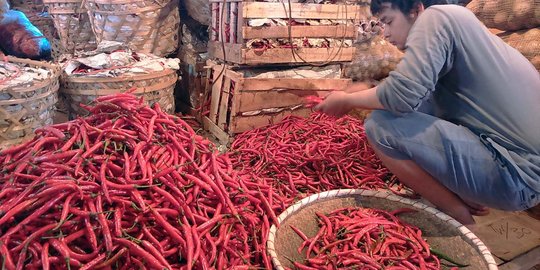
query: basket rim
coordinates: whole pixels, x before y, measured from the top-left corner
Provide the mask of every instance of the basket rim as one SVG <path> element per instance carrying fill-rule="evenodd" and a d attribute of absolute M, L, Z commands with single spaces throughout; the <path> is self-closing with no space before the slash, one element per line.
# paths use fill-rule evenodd
<path fill-rule="evenodd" d="M 51 75 L 44 80 L 34 84 L 29 87 L 28 88 L 27 84 L 22 85 L 18 85 L 6 88 L 7 89 L 13 90 L 21 92 L 28 92 L 33 91 L 44 88 L 50 88 L 45 92 L 47 93 L 41 94 L 46 96 L 58 91 L 59 87 L 58 83 L 55 84 L 55 81 L 58 81 L 60 74 L 60 67 L 57 65 L 51 63 L 33 60 L 14 57 L 12 56 L 7 56 L 8 62 L 6 63 L 18 63 L 27 64 L 39 67 L 45 68 L 51 71 Z M 0 105 L 5 105 L 16 104 L 21 103 L 20 100 L 7 100 L 5 101 L 0 101 Z M 32 100 L 36 100 L 38 98 L 32 98 Z"/>
<path fill-rule="evenodd" d="M 169 68 L 165 68 L 164 70 L 141 74 L 131 74 L 126 76 L 110 77 L 92 77 L 80 76 L 82 77 L 67 76 L 64 72 L 62 75 L 62 79 L 67 82 L 74 83 L 105 83 L 122 82 L 128 80 L 142 81 L 143 80 L 153 79 L 170 75 L 171 73 L 175 73 L 175 70 Z"/>
<path fill-rule="evenodd" d="M 434 208 L 417 201 L 395 195 L 388 191 L 380 190 L 352 189 L 336 189 L 314 194 L 299 201 L 290 206 L 278 216 L 277 220 L 280 224 L 293 214 L 319 200 L 357 195 L 369 197 L 376 197 L 408 204 L 414 208 L 426 211 L 447 222 L 452 226 L 456 227 L 464 237 L 474 244 L 474 248 L 481 254 L 484 260 L 488 265 L 488 270 L 498 270 L 497 264 L 490 251 L 480 239 L 471 231 L 465 226 L 453 218 L 442 212 Z M 278 259 L 275 244 L 275 240 L 277 232 L 277 227 L 274 223 L 270 228 L 268 238 L 266 243 L 267 251 L 270 256 L 276 270 L 285 270 Z"/>

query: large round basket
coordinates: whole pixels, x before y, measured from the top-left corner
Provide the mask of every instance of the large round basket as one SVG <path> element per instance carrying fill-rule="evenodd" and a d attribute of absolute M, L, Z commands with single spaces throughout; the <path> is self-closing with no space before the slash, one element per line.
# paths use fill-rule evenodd
<path fill-rule="evenodd" d="M 41 12 L 45 11 L 44 10 L 44 5 L 42 0 L 11 0 L 10 3 L 12 8 L 17 9 L 22 8 L 20 9 L 31 10 Z"/>
<path fill-rule="evenodd" d="M 95 36 L 91 29 L 90 22 L 83 0 L 43 0 L 44 4 L 46 5 L 51 16 L 60 39 L 62 52 L 67 53 L 73 53 L 76 51 L 83 51 L 94 50 L 97 46 Z"/>
<path fill-rule="evenodd" d="M 288 208 L 278 217 L 279 229 L 274 225 L 271 227 L 267 243 L 268 252 L 276 269 L 282 270 L 286 267 L 294 268 L 291 261 L 303 262 L 306 254 L 299 254 L 296 249 L 302 244 L 302 239 L 291 229 L 290 224 L 301 230 L 309 237 L 313 237 L 318 230 L 316 213 L 326 214 L 334 210 L 345 207 L 354 207 L 359 206 L 369 208 L 374 208 L 389 211 L 401 208 L 411 208 L 419 211 L 412 213 L 400 214 L 400 216 L 404 221 L 416 226 L 421 229 L 430 246 L 448 255 L 455 260 L 470 265 L 462 269 L 497 269 L 497 265 L 488 248 L 467 228 L 449 216 L 431 207 L 416 201 L 394 195 L 386 191 L 380 191 L 353 189 L 341 189 L 318 193 L 303 199 Z"/>
<path fill-rule="evenodd" d="M 81 107 L 80 104 L 90 104 L 97 98 L 101 96 L 125 92 L 133 88 L 137 88 L 132 93 L 139 96 L 143 96 L 146 103 L 150 105 L 158 103 L 162 110 L 170 113 L 174 112 L 174 88 L 177 81 L 178 77 L 175 71 L 171 69 L 166 69 L 162 71 L 154 72 L 148 74 L 128 75 L 117 77 L 95 78 L 97 77 L 79 77 L 61 76 L 62 86 L 60 92 L 64 95 L 70 118 L 87 115 L 88 111 Z"/>
<path fill-rule="evenodd" d="M 35 129 L 52 124 L 54 112 L 54 106 L 57 101 L 59 69 L 57 66 L 47 63 L 12 57 L 8 57 L 8 62 L 2 64 L 20 67 L 28 67 L 44 69 L 50 71 L 50 76 L 43 80 L 34 80 L 25 84 L 19 84 L 15 86 L 4 85 L 0 85 L 0 149 L 12 145 L 20 143 L 33 137 Z"/>
<path fill-rule="evenodd" d="M 96 36 L 98 43 L 104 40 L 109 41 L 116 41 L 126 43 L 131 49 L 141 52 L 151 53 L 158 56 L 165 56 L 176 51 L 178 44 L 178 36 L 180 19 L 178 7 L 178 0 L 88 0 L 87 5 L 89 12 L 91 24 Z"/>

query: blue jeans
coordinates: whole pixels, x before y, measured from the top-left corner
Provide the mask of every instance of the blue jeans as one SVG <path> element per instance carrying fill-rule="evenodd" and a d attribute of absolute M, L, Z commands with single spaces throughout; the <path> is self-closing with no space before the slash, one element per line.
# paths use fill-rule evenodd
<path fill-rule="evenodd" d="M 480 137 L 464 127 L 421 112 L 415 112 L 400 116 L 396 116 L 386 111 L 378 110 L 373 111 L 365 123 L 366 134 L 375 147 L 394 159 L 413 161 L 449 189 L 465 200 L 478 203 L 493 208 L 512 211 L 523 210 L 537 205 L 540 201 L 540 196 L 523 182 L 517 172 L 500 159 L 500 155 L 485 145 Z"/>

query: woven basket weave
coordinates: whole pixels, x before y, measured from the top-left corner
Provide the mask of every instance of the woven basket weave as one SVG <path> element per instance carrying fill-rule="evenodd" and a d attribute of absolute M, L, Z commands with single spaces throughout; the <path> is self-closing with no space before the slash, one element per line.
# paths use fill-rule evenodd
<path fill-rule="evenodd" d="M 12 9 L 18 9 L 31 10 L 40 12 L 44 11 L 44 5 L 42 0 L 12 0 L 10 1 Z"/>
<path fill-rule="evenodd" d="M 25 14 L 28 18 L 31 23 L 39 29 L 46 38 L 50 41 L 57 38 L 56 29 L 52 18 L 49 13 L 37 11 L 33 10 L 21 9 Z"/>
<path fill-rule="evenodd" d="M 83 0 L 43 0 L 48 9 L 49 12 L 53 18 L 54 24 L 60 39 L 62 53 L 73 53 L 76 51 L 84 51 L 93 50 L 97 47 L 94 33 L 93 33 L 90 25 L 90 21 L 88 17 L 87 11 L 84 6 Z"/>
<path fill-rule="evenodd" d="M 76 77 L 62 76 L 61 80 L 62 84 L 61 92 L 66 99 L 69 116 L 72 119 L 77 116 L 84 116 L 89 113 L 78 104 L 90 104 L 97 98 L 101 96 L 125 92 L 132 88 L 136 88 L 133 94 L 144 97 L 145 102 L 150 105 L 157 103 L 160 105 L 161 109 L 169 113 L 173 113 L 175 108 L 174 103 L 174 88 L 177 81 L 178 77 L 175 71 L 170 69 L 166 69 L 162 71 L 146 74 L 107 78 L 83 77 Z"/>
<path fill-rule="evenodd" d="M 432 247 L 459 261 L 470 265 L 467 269 L 480 269 L 497 270 L 497 264 L 487 247 L 469 229 L 452 218 L 436 209 L 416 201 L 394 195 L 387 191 L 381 191 L 354 189 L 342 189 L 328 191 L 312 195 L 287 208 L 278 218 L 279 228 L 274 225 L 270 228 L 267 244 L 267 250 L 272 259 L 275 269 L 282 270 L 286 267 L 292 268 L 290 260 L 302 262 L 305 258 L 305 254 L 299 254 L 297 249 L 303 241 L 289 226 L 293 225 L 309 237 L 313 237 L 318 231 L 315 212 L 326 214 L 339 208 L 348 207 L 361 207 L 381 209 L 386 211 L 390 211 L 401 208 L 411 208 L 418 211 L 414 213 L 399 215 L 404 221 L 421 229 L 425 238 Z"/>
<path fill-rule="evenodd" d="M 158 56 L 165 56 L 172 53 L 177 49 L 178 43 L 178 36 L 180 20 L 178 6 L 178 0 L 88 0 L 87 6 L 93 31 L 95 32 L 98 43 L 104 40 L 109 41 L 116 41 L 125 43 L 132 49 L 139 52 L 151 53 Z"/>
<path fill-rule="evenodd" d="M 40 127 L 52 124 L 54 111 L 54 106 L 57 100 L 59 68 L 51 64 L 25 59 L 21 59 L 13 57 L 8 57 L 8 64 L 13 64 L 19 66 L 24 66 L 47 69 L 51 71 L 51 75 L 46 79 L 42 81 L 34 81 L 28 84 L 13 86 L 0 86 L 0 149 L 12 145 L 31 139 L 34 135 L 34 130 Z"/>

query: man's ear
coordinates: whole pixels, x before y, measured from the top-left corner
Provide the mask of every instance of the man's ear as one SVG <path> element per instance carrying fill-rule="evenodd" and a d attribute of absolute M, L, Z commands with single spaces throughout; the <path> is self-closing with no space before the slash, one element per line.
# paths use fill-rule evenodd
<path fill-rule="evenodd" d="M 409 15 L 411 19 L 415 19 L 426 9 L 421 1 L 417 1 L 414 6 Z"/>

